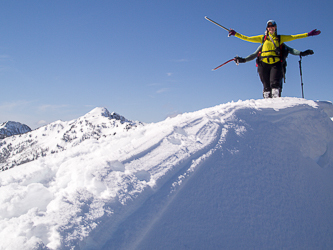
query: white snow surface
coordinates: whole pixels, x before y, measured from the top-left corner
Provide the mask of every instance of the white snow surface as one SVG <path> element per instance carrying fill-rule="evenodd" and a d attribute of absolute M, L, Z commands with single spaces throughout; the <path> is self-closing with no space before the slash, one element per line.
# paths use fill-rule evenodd
<path fill-rule="evenodd" d="M 130 121 L 114 113 L 110 114 L 105 108 L 97 108 L 86 115 L 70 122 L 59 121 L 20 136 L 14 136 L 0 140 L 1 165 L 5 171 L 0 172 L 0 249 L 205 249 L 333 249 L 333 121 L 333 107 L 332 103 L 285 97 L 267 100 L 249 100 L 228 103 L 190 113 L 185 113 L 158 123 L 145 124 Z"/>

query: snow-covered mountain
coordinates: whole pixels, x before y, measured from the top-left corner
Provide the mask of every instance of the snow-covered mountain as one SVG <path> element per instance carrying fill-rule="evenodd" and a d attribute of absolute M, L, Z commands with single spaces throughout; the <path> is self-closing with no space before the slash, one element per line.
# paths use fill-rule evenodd
<path fill-rule="evenodd" d="M 1 124 L 0 125 L 0 139 L 11 136 L 21 134 L 23 134 L 31 131 L 31 128 L 28 126 L 24 124 L 22 124 L 18 122 L 9 121 Z"/>
<path fill-rule="evenodd" d="M 75 120 L 67 122 L 59 121 L 55 122 L 23 135 L 14 136 L 1 141 L 0 142 L 0 170 L 6 170 L 15 166 L 38 159 L 40 157 L 44 157 L 50 154 L 54 154 L 76 146 L 88 139 L 93 139 L 98 140 L 102 137 L 112 139 L 117 133 L 121 133 L 135 127 L 144 125 L 139 122 L 130 121 L 121 116 L 116 113 L 110 113 L 106 108 L 95 108 L 95 109 L 83 116 Z"/>
<path fill-rule="evenodd" d="M 6 158 L 4 164 L 26 158 L 36 151 L 37 146 L 45 152 L 23 164 L 14 167 L 0 173 L 0 249 L 323 249 L 333 249 L 333 121 L 333 104 L 326 102 L 318 102 L 294 98 L 280 98 L 268 100 L 249 100 L 229 103 L 191 113 L 185 113 L 158 123 L 145 124 L 130 122 L 119 116 L 113 117 L 104 109 L 97 108 L 85 116 L 70 122 L 57 122 L 24 135 L 6 138 L 2 150 L 10 144 L 17 145 L 16 152 Z M 25 146 L 20 150 L 19 143 Z"/>

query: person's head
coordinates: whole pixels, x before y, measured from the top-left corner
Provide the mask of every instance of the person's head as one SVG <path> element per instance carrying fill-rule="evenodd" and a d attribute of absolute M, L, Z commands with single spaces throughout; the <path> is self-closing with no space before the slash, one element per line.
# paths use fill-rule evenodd
<path fill-rule="evenodd" d="M 267 31 L 271 33 L 272 34 L 276 33 L 277 29 L 277 25 L 275 21 L 273 20 L 269 20 L 267 23 L 267 28 L 266 26 Z"/>

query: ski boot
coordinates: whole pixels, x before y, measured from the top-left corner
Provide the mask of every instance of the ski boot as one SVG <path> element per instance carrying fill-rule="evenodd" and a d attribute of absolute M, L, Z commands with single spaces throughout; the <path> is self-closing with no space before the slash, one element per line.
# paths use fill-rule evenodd
<path fill-rule="evenodd" d="M 264 91 L 263 94 L 264 99 L 272 98 L 271 97 L 271 93 L 268 91 Z"/>
<path fill-rule="evenodd" d="M 272 92 L 271 94 L 272 98 L 277 98 L 281 96 L 280 93 L 280 89 L 278 88 L 274 88 L 273 87 Z"/>

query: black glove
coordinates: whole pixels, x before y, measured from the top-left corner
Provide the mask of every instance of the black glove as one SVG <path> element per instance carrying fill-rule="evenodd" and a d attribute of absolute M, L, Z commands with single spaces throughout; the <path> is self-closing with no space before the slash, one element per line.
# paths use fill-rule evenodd
<path fill-rule="evenodd" d="M 233 59 L 235 59 L 235 63 L 237 64 L 240 63 L 244 63 L 247 61 L 245 59 L 237 56 Z"/>
<path fill-rule="evenodd" d="M 307 49 L 309 50 L 304 51 L 300 53 L 300 56 L 305 56 L 314 54 L 313 50 Z"/>

